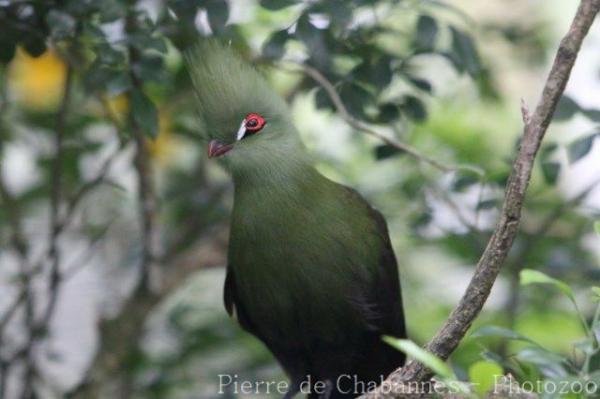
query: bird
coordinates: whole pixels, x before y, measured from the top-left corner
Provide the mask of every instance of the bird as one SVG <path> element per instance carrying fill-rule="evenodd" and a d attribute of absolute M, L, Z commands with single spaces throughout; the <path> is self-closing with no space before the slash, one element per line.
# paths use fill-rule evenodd
<path fill-rule="evenodd" d="M 208 158 L 215 158 L 230 174 L 234 185 L 224 295 L 225 310 L 246 330 L 264 343 L 290 379 L 286 399 L 305 392 L 311 398 L 336 398 L 355 397 L 377 386 L 386 376 L 404 363 L 405 355 L 382 341 L 382 336 L 407 337 L 397 263 L 384 217 L 355 190 L 326 178 L 315 168 L 315 160 L 305 147 L 292 121 L 290 108 L 284 99 L 274 91 L 262 74 L 231 47 L 214 40 L 203 40 L 186 52 L 186 61 L 194 92 L 200 135 L 206 139 Z"/>

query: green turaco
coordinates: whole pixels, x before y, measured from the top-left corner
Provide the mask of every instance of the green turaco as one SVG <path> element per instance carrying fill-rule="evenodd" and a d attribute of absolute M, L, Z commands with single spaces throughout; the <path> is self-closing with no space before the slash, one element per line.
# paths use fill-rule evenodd
<path fill-rule="evenodd" d="M 202 131 L 208 142 L 208 157 L 216 157 L 231 174 L 235 186 L 224 300 L 227 312 L 236 318 L 243 328 L 257 337 L 269 348 L 290 379 L 287 399 L 299 392 L 309 393 L 313 397 L 355 397 L 365 388 L 373 387 L 405 361 L 402 354 L 381 341 L 382 335 L 406 337 L 397 266 L 384 218 L 354 190 L 330 180 L 317 171 L 292 122 L 289 108 L 253 67 L 244 62 L 229 48 L 207 40 L 188 53 L 187 61 L 196 94 Z"/>

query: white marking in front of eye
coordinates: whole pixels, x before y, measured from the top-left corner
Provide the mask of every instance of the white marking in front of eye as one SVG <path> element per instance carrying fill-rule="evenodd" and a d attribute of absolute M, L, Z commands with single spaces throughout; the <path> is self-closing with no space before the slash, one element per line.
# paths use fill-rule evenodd
<path fill-rule="evenodd" d="M 246 131 L 245 123 L 246 121 L 244 120 L 246 119 L 242 120 L 241 124 L 237 133 L 236 140 L 239 141 L 243 138 Z"/>

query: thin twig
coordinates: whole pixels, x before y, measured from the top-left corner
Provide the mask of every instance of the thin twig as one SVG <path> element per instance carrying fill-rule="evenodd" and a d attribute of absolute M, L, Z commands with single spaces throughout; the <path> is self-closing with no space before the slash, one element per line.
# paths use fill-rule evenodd
<path fill-rule="evenodd" d="M 7 187 L 1 172 L 2 160 L 0 158 L 0 198 L 5 209 L 9 210 L 7 216 L 11 232 L 10 240 L 12 246 L 19 257 L 20 261 L 20 273 L 22 278 L 25 292 L 29 290 L 29 280 L 30 272 L 28 256 L 29 248 L 23 227 L 21 210 L 19 204 Z M 1 343 L 3 328 L 0 323 L 0 343 Z"/>
<path fill-rule="evenodd" d="M 50 277 L 50 295 L 49 302 L 41 321 L 41 326 L 45 328 L 53 314 L 58 296 L 58 289 L 61 282 L 60 275 L 60 265 L 61 259 L 58 244 L 59 237 L 61 232 L 65 226 L 60 214 L 60 208 L 63 198 L 62 176 L 63 174 L 62 165 L 64 153 L 64 149 L 63 142 L 66 131 L 66 118 L 69 112 L 72 92 L 73 74 L 72 67 L 67 64 L 67 73 L 64 92 L 64 97 L 57 117 L 55 141 L 55 159 L 53 164 L 52 177 L 51 212 L 51 225 L 50 238 L 49 259 L 51 260 Z"/>
<path fill-rule="evenodd" d="M 141 285 L 148 289 L 152 280 L 153 282 L 152 274 L 158 271 L 158 263 L 161 258 L 160 251 L 158 250 L 157 209 L 157 202 L 154 190 L 153 174 L 152 167 L 146 144 L 145 138 L 139 130 L 135 129 L 136 154 L 134 162 L 138 177 L 138 187 L 139 208 L 142 232 Z"/>
<path fill-rule="evenodd" d="M 0 198 L 5 209 L 11 210 L 7 213 L 7 217 L 11 230 L 11 244 L 18 254 L 22 257 L 26 257 L 28 250 L 27 240 L 25 238 L 24 230 L 22 224 L 21 210 L 17 202 L 6 186 L 4 180 L 0 175 Z M 0 165 L 3 163 L 0 159 Z"/>
<path fill-rule="evenodd" d="M 11 305 L 9 305 L 7 309 L 0 319 L 0 331 L 4 330 L 17 310 L 24 301 L 26 297 L 26 290 L 21 290 L 17 297 L 16 297 Z"/>
<path fill-rule="evenodd" d="M 28 339 L 22 355 L 26 358 L 24 384 L 24 388 L 21 398 L 26 399 L 34 397 L 33 388 L 33 380 L 35 372 L 35 362 L 33 354 L 37 342 L 38 336 L 46 330 L 55 310 L 59 294 L 61 282 L 60 266 L 61 260 L 59 245 L 60 234 L 64 226 L 60 214 L 63 191 L 63 175 L 64 139 L 66 132 L 66 119 L 70 108 L 73 80 L 73 70 L 68 62 L 62 101 L 57 114 L 54 141 L 54 159 L 51 172 L 50 225 L 48 258 L 50 262 L 49 293 L 48 303 L 39 321 L 33 323 L 28 332 Z"/>
<path fill-rule="evenodd" d="M 11 244 L 17 252 L 22 258 L 27 258 L 28 247 L 23 228 L 22 217 L 20 206 L 7 186 L 2 174 L 0 173 L 0 199 L 4 208 L 10 210 L 7 214 L 8 222 L 11 228 Z M 0 124 L 5 124 L 4 117 L 8 109 L 9 102 L 6 90 L 6 70 L 2 74 L 2 80 L 0 83 Z M 0 172 L 2 171 L 3 157 L 3 137 L 0 135 Z"/>
<path fill-rule="evenodd" d="M 132 128 L 136 149 L 134 164 L 137 174 L 138 182 L 139 213 L 141 222 L 142 242 L 141 276 L 138 288 L 149 292 L 156 291 L 159 283 L 158 276 L 160 269 L 160 261 L 162 257 L 162 248 L 160 234 L 158 226 L 158 199 L 155 191 L 153 167 L 147 144 L 146 134 L 134 119 L 132 109 L 130 109 L 129 121 Z M 135 14 L 131 13 L 126 17 L 125 29 L 128 34 L 135 31 L 137 22 Z M 133 65 L 139 61 L 140 57 L 139 51 L 134 46 L 129 46 L 128 50 L 130 62 Z M 142 90 L 143 83 L 131 68 L 130 74 L 134 87 L 138 90 Z"/>
<path fill-rule="evenodd" d="M 90 180 L 84 183 L 71 197 L 67 202 L 66 206 L 66 210 L 63 218 L 61 224 L 64 228 L 69 225 L 76 212 L 77 209 L 85 197 L 92 191 L 101 185 L 106 182 L 107 176 L 115 162 L 121 154 L 121 152 L 125 145 L 123 141 L 119 146 L 109 157 L 105 159 L 96 175 Z"/>
<path fill-rule="evenodd" d="M 110 228 L 113 223 L 114 219 L 113 219 L 103 228 L 101 232 L 96 235 L 89 243 L 85 251 L 75 260 L 70 263 L 70 265 L 66 265 L 63 270 L 61 274 L 61 279 L 64 281 L 68 281 L 80 271 L 81 271 L 93 256 L 98 245 L 108 232 Z"/>
<path fill-rule="evenodd" d="M 106 182 L 110 171 L 126 146 L 127 142 L 120 139 L 118 148 L 104 160 L 97 173 L 93 178 L 83 184 L 66 202 L 64 214 L 59 225 L 58 233 L 60 234 L 66 230 L 75 215 L 77 210 L 82 202 L 88 194 L 102 184 Z M 100 97 L 100 100 L 103 105 L 105 111 L 105 115 L 111 122 L 115 128 L 119 137 L 123 135 L 124 128 L 118 118 L 110 108 L 107 101 Z M 31 276 L 41 272 L 47 259 L 50 255 L 50 247 L 40 258 L 34 261 L 31 271 Z"/>
<path fill-rule="evenodd" d="M 297 63 L 291 63 L 301 71 L 313 79 L 324 89 L 331 100 L 342 119 L 349 125 L 355 129 L 377 138 L 386 144 L 406 153 L 423 162 L 427 163 L 444 172 L 456 171 L 460 167 L 446 165 L 428 156 L 423 154 L 418 150 L 410 145 L 391 138 L 372 128 L 349 113 L 343 101 L 333 85 L 320 71 L 315 68 L 305 64 Z"/>
<path fill-rule="evenodd" d="M 10 242 L 18 256 L 19 262 L 21 291 L 18 296 L 16 301 L 10 306 L 0 322 L 0 347 L 3 347 L 4 332 L 10 321 L 24 302 L 25 312 L 25 325 L 28 331 L 32 331 L 34 322 L 33 318 L 34 300 L 31 288 L 31 274 L 29 258 L 29 249 L 23 225 L 23 219 L 19 203 L 10 191 L 5 182 L 2 173 L 2 159 L 0 154 L 0 198 L 4 207 L 8 210 L 8 221 L 11 231 Z M 6 82 L 2 81 L 2 102 L 0 105 L 0 123 L 4 124 L 4 117 L 9 105 L 6 89 Z M 6 380 L 13 363 L 10 359 L 6 361 L 2 360 L 0 370 L 0 381 L 7 381 Z M 3 397 L 6 387 L 4 382 L 0 383 L 0 397 Z M 7 73 L 2 73 L 2 77 L 4 81 Z M 0 146 L 0 152 L 3 148 L 4 147 Z"/>
<path fill-rule="evenodd" d="M 456 348 L 481 310 L 499 273 L 517 234 L 525 195 L 530 180 L 534 162 L 542 140 L 567 83 L 582 42 L 600 9 L 600 0 L 582 0 L 568 32 L 561 42 L 543 90 L 541 98 L 534 112 L 529 118 L 525 118 L 528 122 L 524 127 L 523 138 L 508 181 L 503 205 L 499 221 L 478 263 L 474 274 L 469 285 L 460 301 L 440 330 L 426 346 L 426 350 L 446 360 Z M 403 367 L 393 372 L 385 381 L 386 393 L 379 388 L 363 396 L 368 399 L 389 396 L 399 397 L 406 394 L 408 382 L 428 380 L 433 373 L 417 360 L 411 360 Z"/>
<path fill-rule="evenodd" d="M 25 302 L 32 303 L 31 297 L 30 284 L 29 280 L 27 280 L 27 284 L 23 287 L 18 295 L 0 319 L 0 334 L 3 333 L 13 317 Z M 0 357 L 0 398 L 4 398 L 7 387 L 8 375 L 13 365 L 17 358 L 12 356 L 7 359 Z M 31 314 L 27 308 L 26 312 L 26 322 L 28 329 L 31 321 L 29 317 Z M 26 304 L 26 308 L 30 306 Z M 4 342 L 0 342 L 1 345 Z"/>

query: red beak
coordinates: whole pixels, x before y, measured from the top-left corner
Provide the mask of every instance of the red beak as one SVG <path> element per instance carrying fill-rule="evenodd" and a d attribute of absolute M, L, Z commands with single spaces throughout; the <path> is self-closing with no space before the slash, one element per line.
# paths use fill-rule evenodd
<path fill-rule="evenodd" d="M 220 142 L 217 140 L 211 140 L 208 145 L 208 154 L 209 158 L 218 157 L 226 153 L 232 149 L 233 148 L 233 144 L 224 144 Z"/>

